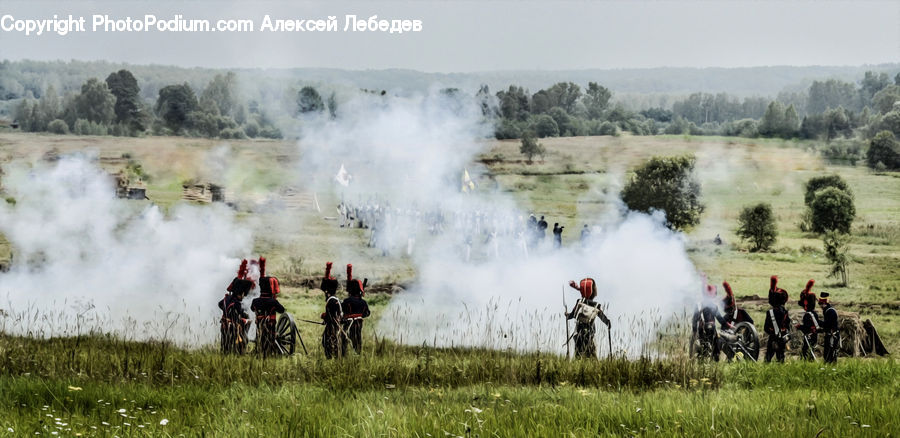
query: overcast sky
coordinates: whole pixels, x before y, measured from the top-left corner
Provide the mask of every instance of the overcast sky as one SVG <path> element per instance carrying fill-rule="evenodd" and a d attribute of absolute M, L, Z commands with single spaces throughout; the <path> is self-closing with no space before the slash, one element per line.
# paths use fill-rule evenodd
<path fill-rule="evenodd" d="M 16 19 L 38 19 L 69 15 L 86 16 L 88 32 L 65 35 L 26 36 L 20 33 L 0 31 L 0 59 L 54 59 L 104 60 L 142 64 L 152 63 L 210 67 L 326 67 L 353 69 L 405 68 L 431 72 L 460 72 L 502 70 L 677 67 L 730 67 L 776 65 L 854 65 L 900 62 L 900 1 L 691 2 L 685 1 L 530 2 L 504 1 L 303 2 L 124 1 L 66 2 L 0 0 L 0 15 L 11 15 Z M 122 33 L 91 32 L 90 23 L 92 14 L 108 14 L 114 18 L 141 17 L 149 13 L 168 20 L 178 13 L 189 19 L 251 19 L 256 23 L 255 33 L 176 33 L 144 32 Z M 399 34 L 341 32 L 345 14 L 392 19 L 417 19 L 423 22 L 422 32 Z M 258 30 L 266 13 L 277 19 L 323 19 L 330 15 L 338 16 L 339 32 L 268 33 Z"/>

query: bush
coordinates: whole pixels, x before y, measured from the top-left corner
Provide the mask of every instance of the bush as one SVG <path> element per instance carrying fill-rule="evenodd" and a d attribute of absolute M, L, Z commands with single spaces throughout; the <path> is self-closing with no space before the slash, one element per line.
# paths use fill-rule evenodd
<path fill-rule="evenodd" d="M 270 125 L 268 125 L 260 129 L 259 137 L 263 138 L 274 139 L 281 139 L 282 135 L 281 131 L 277 127 Z"/>
<path fill-rule="evenodd" d="M 622 200 L 630 210 L 648 213 L 654 210 L 665 211 L 667 227 L 674 229 L 683 229 L 698 224 L 704 207 L 700 201 L 700 184 L 693 173 L 695 159 L 692 155 L 680 157 L 654 157 L 635 170 L 634 174 L 626 184 L 621 193 Z"/>
<path fill-rule="evenodd" d="M 95 135 L 99 136 L 104 135 L 108 135 L 108 131 L 107 127 L 98 123 L 92 122 L 85 119 L 77 119 L 74 124 L 74 128 L 73 130 L 76 135 Z"/>
<path fill-rule="evenodd" d="M 68 126 L 63 120 L 59 119 L 55 119 L 48 124 L 47 129 L 50 132 L 56 134 L 68 134 L 69 132 Z"/>
<path fill-rule="evenodd" d="M 598 135 L 604 135 L 615 136 L 619 135 L 619 131 L 616 124 L 612 123 L 608 121 L 606 121 L 599 125 Z"/>
<path fill-rule="evenodd" d="M 813 200 L 810 206 L 812 217 L 812 232 L 821 233 L 832 231 L 838 231 L 844 233 L 849 233 L 855 216 L 855 207 L 853 201 L 853 197 L 847 192 L 836 187 L 828 187 L 816 192 Z"/>
<path fill-rule="evenodd" d="M 520 138 L 522 134 L 522 130 L 515 121 L 513 121 L 506 119 L 501 119 L 495 129 L 495 138 L 499 140 L 508 139 L 515 139 Z"/>
<path fill-rule="evenodd" d="M 892 170 L 900 168 L 900 147 L 895 139 L 894 135 L 888 131 L 882 131 L 877 134 L 870 143 L 866 156 L 867 166 L 876 170 L 879 162 L 884 169 Z"/>
<path fill-rule="evenodd" d="M 556 122 L 552 117 L 546 114 L 542 114 L 533 118 L 532 123 L 532 129 L 539 138 L 550 137 L 558 137 L 560 133 L 559 128 Z"/>
<path fill-rule="evenodd" d="M 260 128 L 258 123 L 254 121 L 250 121 L 245 124 L 243 130 L 247 137 L 254 138 L 258 136 L 260 132 Z"/>
<path fill-rule="evenodd" d="M 219 137 L 223 139 L 242 139 L 246 138 L 244 131 L 240 128 L 225 128 L 219 132 Z"/>
<path fill-rule="evenodd" d="M 754 206 L 745 207 L 740 214 L 739 219 L 739 227 L 737 233 L 743 240 L 749 240 L 753 245 L 750 251 L 764 251 L 770 249 L 776 241 L 777 233 L 777 227 L 770 203 L 761 203 Z"/>
<path fill-rule="evenodd" d="M 855 140 L 836 140 L 826 144 L 826 145 L 821 151 L 824 158 L 831 163 L 845 163 L 855 167 L 857 162 L 863 158 L 863 149 L 859 142 Z"/>

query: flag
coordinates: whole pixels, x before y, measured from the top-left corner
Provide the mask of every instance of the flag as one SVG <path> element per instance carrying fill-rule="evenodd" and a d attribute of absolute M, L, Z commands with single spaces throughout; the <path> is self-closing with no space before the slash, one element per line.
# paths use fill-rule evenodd
<path fill-rule="evenodd" d="M 461 185 L 461 191 L 466 193 L 475 190 L 475 183 L 470 177 L 466 168 L 464 172 L 461 179 L 462 184 Z"/>
<path fill-rule="evenodd" d="M 349 186 L 352 176 L 348 173 L 343 164 L 342 163 L 340 169 L 334 179 L 340 184 L 345 187 Z"/>

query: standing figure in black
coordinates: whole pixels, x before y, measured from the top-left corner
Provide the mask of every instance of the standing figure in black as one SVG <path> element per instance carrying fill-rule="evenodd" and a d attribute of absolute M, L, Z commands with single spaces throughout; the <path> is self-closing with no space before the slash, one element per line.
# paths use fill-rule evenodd
<path fill-rule="evenodd" d="M 241 262 L 236 276 L 228 286 L 226 296 L 217 304 L 223 313 L 220 322 L 221 348 L 223 353 L 244 353 L 247 345 L 247 330 L 249 326 L 249 316 L 243 307 L 242 301 L 255 285 L 252 280 L 246 278 L 248 271 L 248 263 L 246 259 Z"/>
<path fill-rule="evenodd" d="M 548 227 L 548 223 L 544 218 L 544 216 L 541 216 L 541 217 L 537 224 L 538 226 L 538 230 L 537 235 L 539 239 L 539 242 L 543 242 L 546 236 L 546 231 Z"/>
<path fill-rule="evenodd" d="M 721 314 L 716 300 L 717 292 L 715 285 L 706 284 L 704 289 L 704 293 L 701 302 L 698 303 L 692 319 L 692 326 L 695 337 L 699 343 L 697 354 L 699 358 L 710 357 L 715 361 L 719 361 L 721 348 L 718 333 L 715 326 L 717 320 L 724 327 L 730 327 L 730 325 Z"/>
<path fill-rule="evenodd" d="M 321 315 L 324 324 L 324 328 L 322 336 L 322 342 L 323 350 L 327 359 L 338 358 L 341 356 L 341 345 L 342 331 L 341 324 L 343 317 L 342 307 L 340 301 L 336 296 L 338 285 L 337 279 L 331 276 L 332 263 L 327 261 L 325 274 L 320 287 L 324 293 L 326 299 L 325 310 Z"/>
<path fill-rule="evenodd" d="M 559 226 L 559 224 L 555 222 L 553 230 L 554 238 L 554 248 L 558 249 L 561 248 L 562 243 L 561 239 L 561 235 L 563 231 L 564 226 Z"/>
<path fill-rule="evenodd" d="M 581 230 L 580 240 L 582 247 L 587 247 L 589 243 L 591 234 L 590 229 L 589 229 L 587 224 L 584 224 L 582 231 Z"/>
<path fill-rule="evenodd" d="M 772 276 L 770 282 L 770 288 L 768 298 L 771 308 L 766 314 L 764 330 L 768 335 L 767 347 L 765 357 L 765 362 L 770 362 L 774 355 L 779 362 L 784 362 L 786 345 L 789 337 L 790 318 L 788 312 L 784 306 L 788 300 L 788 293 L 783 289 L 777 287 L 778 276 Z"/>
<path fill-rule="evenodd" d="M 367 303 L 363 298 L 365 291 L 364 289 L 367 283 L 367 278 L 361 281 L 352 277 L 352 264 L 347 264 L 347 291 L 349 296 L 342 302 L 342 309 L 344 316 L 343 328 L 346 335 L 342 340 L 342 352 L 347 355 L 347 337 L 357 355 L 361 353 L 362 343 L 362 332 L 364 319 L 371 315 Z"/>
<path fill-rule="evenodd" d="M 801 332 L 804 338 L 802 342 L 801 357 L 806 360 L 815 361 L 815 355 L 814 350 L 817 343 L 818 332 L 820 329 L 820 323 L 816 308 L 817 301 L 816 296 L 811 290 L 815 280 L 809 280 L 806 287 L 801 293 L 798 303 L 805 311 L 802 318 L 801 323 L 796 325 L 797 330 Z"/>
<path fill-rule="evenodd" d="M 818 301 L 823 311 L 823 321 L 821 325 L 822 331 L 824 332 L 823 355 L 825 363 L 836 363 L 840 346 L 839 318 L 836 310 L 829 302 L 830 293 L 826 292 L 822 292 Z"/>
<path fill-rule="evenodd" d="M 609 328 L 612 324 L 601 309 L 599 304 L 594 301 L 597 295 L 597 289 L 595 281 L 590 278 L 584 278 L 577 285 L 574 281 L 570 281 L 569 285 L 580 292 L 582 298 L 577 301 L 572 311 L 566 314 L 567 319 L 576 319 L 575 333 L 573 337 L 575 345 L 575 358 L 597 358 L 597 349 L 595 341 L 595 321 L 598 316 Z"/>
<path fill-rule="evenodd" d="M 260 296 L 251 301 L 251 311 L 255 312 L 256 318 L 258 343 L 263 355 L 280 354 L 276 340 L 276 329 L 277 315 L 281 313 L 285 312 L 285 308 L 277 301 L 277 295 L 281 292 L 277 277 L 266 276 L 266 259 L 260 256 L 258 264 L 260 275 L 259 280 Z"/>

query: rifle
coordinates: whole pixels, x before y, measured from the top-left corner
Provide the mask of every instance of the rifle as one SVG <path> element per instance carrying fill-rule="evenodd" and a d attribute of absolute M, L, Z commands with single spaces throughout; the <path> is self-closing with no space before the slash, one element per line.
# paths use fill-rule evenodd
<path fill-rule="evenodd" d="M 568 309 L 565 298 L 565 285 L 563 285 L 562 291 L 562 295 L 564 306 L 564 313 L 566 329 L 566 342 L 565 344 L 567 348 L 567 359 L 571 359 L 571 354 L 570 341 L 571 337 L 570 332 L 569 319 L 567 315 Z"/>
<path fill-rule="evenodd" d="M 804 334 L 803 339 L 805 343 L 811 357 L 814 362 L 816 358 L 813 347 L 809 341 L 808 335 Z"/>
<path fill-rule="evenodd" d="M 297 321 L 304 322 L 317 325 L 325 325 L 325 323 L 324 321 L 320 321 L 318 322 L 309 320 L 301 319 L 297 319 Z"/>

